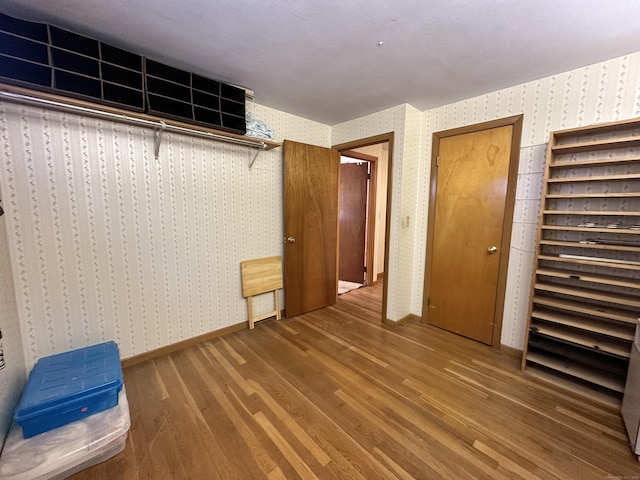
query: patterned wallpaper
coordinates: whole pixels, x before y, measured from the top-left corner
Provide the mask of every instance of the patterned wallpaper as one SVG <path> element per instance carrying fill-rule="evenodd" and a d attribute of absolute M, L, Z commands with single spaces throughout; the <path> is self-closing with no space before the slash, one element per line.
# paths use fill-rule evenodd
<path fill-rule="evenodd" d="M 27 366 L 31 367 L 38 357 L 110 339 L 116 340 L 124 358 L 246 321 L 246 302 L 241 295 L 240 260 L 282 254 L 281 148 L 261 153 L 251 170 L 247 167 L 256 150 L 189 136 L 165 133 L 157 162 L 153 154 L 153 133 L 149 129 L 3 102 L 0 106 L 0 131 L 3 146 L 0 158 L 0 172 L 15 287 Z M 329 146 L 330 127 L 252 104 L 255 115 L 278 133 L 276 137 Z M 273 308 L 266 298 L 256 301 L 256 312 Z"/>
<path fill-rule="evenodd" d="M 0 342 L 0 451 L 10 426 L 13 413 L 26 381 L 26 374 L 19 320 L 17 310 L 11 273 L 9 253 L 7 245 L 6 226 L 6 216 L 1 216 L 0 221 L 0 328 L 2 335 Z"/>
<path fill-rule="evenodd" d="M 0 187 L 4 195 L 5 219 L 25 362 L 28 369 L 39 356 L 115 338 L 124 358 L 246 320 L 246 303 L 241 295 L 239 261 L 282 253 L 281 149 L 261 153 L 252 170 L 247 169 L 254 150 L 181 135 L 165 134 L 158 162 L 153 155 L 153 133 L 142 128 L 7 103 L 0 103 Z M 393 155 L 388 317 L 394 319 L 421 312 L 431 140 L 432 132 L 516 114 L 525 115 L 502 340 L 506 345 L 522 348 L 546 140 L 549 131 L 603 121 L 640 116 L 640 52 L 423 112 L 405 104 L 331 127 L 251 103 L 249 109 L 276 132 L 277 138 L 328 146 L 392 131 L 396 133 Z M 256 303 L 257 310 L 270 308 L 267 298 Z"/>
<path fill-rule="evenodd" d="M 526 325 L 536 237 L 539 203 L 541 197 L 546 147 L 550 131 L 586 125 L 594 123 L 640 117 L 640 52 L 533 81 L 424 112 L 424 140 L 426 147 L 422 162 L 430 165 L 431 137 L 433 132 L 524 113 L 524 121 L 508 274 L 502 336 L 502 343 L 520 349 L 523 345 Z M 426 231 L 418 231 L 418 246 L 413 277 L 419 287 L 413 290 L 412 310 L 417 313 L 421 312 L 422 295 L 421 276 L 423 272 Z M 420 210 L 426 218 L 429 181 L 428 168 L 421 181 Z"/>

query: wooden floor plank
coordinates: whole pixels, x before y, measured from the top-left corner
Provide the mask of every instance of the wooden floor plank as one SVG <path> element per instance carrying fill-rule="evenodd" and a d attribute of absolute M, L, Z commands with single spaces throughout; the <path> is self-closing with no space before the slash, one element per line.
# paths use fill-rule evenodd
<path fill-rule="evenodd" d="M 124 451 L 111 459 L 74 475 L 73 480 L 210 479 L 382 479 L 572 479 L 640 478 L 640 465 L 629 446 L 618 410 L 520 373 L 518 359 L 449 332 L 414 321 L 395 327 L 381 325 L 381 288 L 380 284 L 341 295 L 336 305 L 291 319 L 262 321 L 253 331 L 243 330 L 128 367 L 123 371 L 131 413 L 131 426 Z"/>

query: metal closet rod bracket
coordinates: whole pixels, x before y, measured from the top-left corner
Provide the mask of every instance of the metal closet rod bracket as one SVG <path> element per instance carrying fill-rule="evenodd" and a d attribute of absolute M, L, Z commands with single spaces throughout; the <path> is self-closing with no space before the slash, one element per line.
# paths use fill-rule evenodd
<path fill-rule="evenodd" d="M 19 103 L 38 106 L 45 106 L 60 111 L 82 114 L 94 117 L 154 128 L 154 154 L 158 160 L 163 131 L 168 131 L 202 137 L 233 144 L 246 146 L 258 149 L 248 168 L 252 168 L 260 152 L 268 148 L 264 141 L 239 138 L 202 130 L 198 130 L 165 123 L 164 121 L 150 120 L 73 104 L 4 90 L 0 90 L 0 96 L 8 100 Z"/>
<path fill-rule="evenodd" d="M 160 127 L 154 130 L 154 151 L 156 162 L 159 158 L 159 153 L 162 140 L 162 136 L 164 131 L 166 128 L 166 123 L 163 121 L 160 122 Z"/>
<path fill-rule="evenodd" d="M 267 148 L 267 144 L 263 142 L 261 142 L 261 146 L 257 147 L 258 149 L 252 159 L 249 165 L 249 169 L 251 170 L 254 164 L 257 159 L 258 155 Z"/>

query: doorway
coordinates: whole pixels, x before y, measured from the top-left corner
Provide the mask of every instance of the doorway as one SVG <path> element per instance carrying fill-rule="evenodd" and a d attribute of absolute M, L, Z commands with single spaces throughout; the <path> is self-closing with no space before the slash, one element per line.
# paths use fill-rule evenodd
<path fill-rule="evenodd" d="M 392 158 L 393 144 L 393 132 L 333 146 L 340 152 L 341 157 L 354 165 L 361 164 L 369 173 L 368 185 L 366 190 L 364 235 L 358 234 L 359 242 L 363 242 L 355 253 L 350 240 L 346 240 L 351 236 L 351 231 L 358 230 L 357 227 L 346 231 L 342 219 L 340 223 L 340 243 L 338 256 L 340 265 L 346 264 L 345 257 L 349 260 L 353 260 L 354 252 L 357 256 L 354 262 L 360 265 L 360 273 L 356 274 L 366 286 L 375 286 L 378 282 L 382 283 L 382 320 L 386 321 L 387 296 L 388 246 L 389 225 L 387 219 L 387 214 L 390 210 Z M 364 252 L 364 265 L 360 259 Z M 362 199 L 361 193 L 356 195 Z M 362 208 L 362 202 L 357 208 Z M 341 200 L 341 214 L 343 205 Z M 339 274 L 340 279 L 344 276 Z"/>
<path fill-rule="evenodd" d="M 429 209 L 423 309 L 423 319 L 430 324 L 489 345 L 499 349 L 514 205 L 523 115 L 456 129 L 433 133 L 432 173 Z"/>

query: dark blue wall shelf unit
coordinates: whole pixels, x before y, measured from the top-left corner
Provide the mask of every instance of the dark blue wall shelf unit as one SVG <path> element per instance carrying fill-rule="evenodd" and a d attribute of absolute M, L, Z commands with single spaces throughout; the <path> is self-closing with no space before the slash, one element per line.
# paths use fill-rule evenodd
<path fill-rule="evenodd" d="M 240 134 L 246 134 L 245 111 L 245 93 L 243 89 L 160 63 L 101 41 L 47 24 L 21 20 L 0 13 L 0 81 L 5 83 L 117 107 L 131 111 L 147 113 Z"/>

